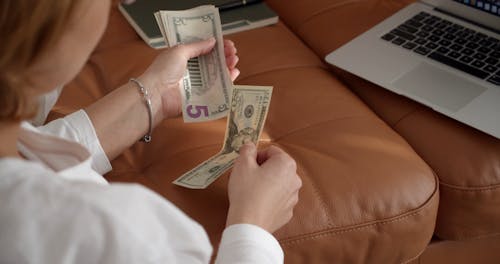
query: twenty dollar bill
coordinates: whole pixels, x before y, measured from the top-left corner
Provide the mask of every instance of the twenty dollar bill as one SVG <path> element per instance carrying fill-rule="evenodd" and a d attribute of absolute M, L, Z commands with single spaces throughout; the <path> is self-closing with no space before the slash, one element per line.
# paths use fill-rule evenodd
<path fill-rule="evenodd" d="M 200 164 L 177 179 L 173 183 L 180 186 L 193 189 L 203 189 L 208 186 L 233 165 L 234 161 L 238 156 L 240 147 L 247 142 L 252 142 L 257 145 L 261 133 L 264 126 L 272 94 L 272 87 L 260 86 L 240 86 L 234 85 L 231 104 L 223 147 L 219 153 Z"/>
<path fill-rule="evenodd" d="M 232 87 L 232 83 L 226 66 L 220 16 L 217 8 L 212 5 L 206 5 L 182 11 L 160 11 L 155 13 L 155 17 L 168 46 L 172 47 L 178 44 L 184 44 L 204 40 L 214 36 L 216 44 L 213 50 L 207 54 L 188 60 L 188 69 L 182 81 L 182 106 L 183 118 L 185 122 L 201 122 L 218 119 L 226 116 L 228 112 Z"/>

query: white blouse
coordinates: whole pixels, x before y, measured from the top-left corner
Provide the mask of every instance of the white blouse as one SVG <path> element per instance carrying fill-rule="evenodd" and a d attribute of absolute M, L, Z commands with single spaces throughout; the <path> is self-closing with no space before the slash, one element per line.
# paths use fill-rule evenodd
<path fill-rule="evenodd" d="M 101 175 L 111 170 L 111 166 L 100 144 L 90 120 L 85 111 L 81 110 L 66 117 L 37 128 L 24 121 L 17 148 L 28 160 L 9 158 L 0 158 L 0 263 L 183 263 L 210 263 L 212 248 L 207 235 L 203 228 L 167 200 L 139 184 L 108 183 Z M 236 224 L 225 229 L 219 248 L 216 263 L 283 263 L 283 252 L 277 241 L 271 234 L 259 227 L 248 224 Z"/>

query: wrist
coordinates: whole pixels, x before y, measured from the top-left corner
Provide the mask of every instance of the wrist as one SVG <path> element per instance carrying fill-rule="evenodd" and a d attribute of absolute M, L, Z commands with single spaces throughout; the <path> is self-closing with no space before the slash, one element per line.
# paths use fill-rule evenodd
<path fill-rule="evenodd" d="M 154 93 L 155 99 L 154 103 L 158 106 L 155 108 L 156 114 L 155 112 L 156 119 L 155 125 L 163 120 L 169 118 L 178 117 L 181 113 L 181 95 L 180 86 L 179 82 L 171 83 L 166 82 L 162 82 L 157 78 L 153 75 L 149 74 L 146 71 L 140 78 L 146 82 Z"/>
<path fill-rule="evenodd" d="M 230 208 L 227 216 L 226 223 L 226 227 L 228 227 L 232 225 L 241 224 L 249 224 L 257 226 L 269 232 L 269 228 L 268 227 L 262 219 L 262 217 L 258 217 L 255 213 L 250 215 L 243 212 L 238 212 L 231 209 L 231 206 Z"/>
<path fill-rule="evenodd" d="M 163 114 L 162 107 L 162 101 L 161 94 L 159 90 L 159 86 L 154 80 L 154 78 L 150 78 L 148 75 L 144 74 L 137 78 L 144 86 L 149 91 L 150 95 L 152 108 L 153 118 L 153 127 L 155 127 L 165 118 Z"/>

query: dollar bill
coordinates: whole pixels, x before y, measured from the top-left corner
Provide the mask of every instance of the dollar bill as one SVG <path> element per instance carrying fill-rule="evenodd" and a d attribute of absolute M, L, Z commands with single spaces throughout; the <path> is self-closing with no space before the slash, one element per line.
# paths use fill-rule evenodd
<path fill-rule="evenodd" d="M 219 153 L 200 164 L 177 179 L 173 183 L 180 186 L 193 189 L 204 189 L 217 179 L 221 175 L 231 167 L 238 156 L 240 147 L 248 142 L 252 142 L 257 145 L 259 138 L 264 126 L 272 94 L 272 87 L 262 86 L 242 86 L 234 85 L 233 90 L 230 111 L 227 122 L 227 128 L 222 149 Z"/>
<path fill-rule="evenodd" d="M 155 13 L 155 17 L 162 33 L 168 46 L 172 47 L 178 44 L 184 44 L 203 40 L 213 37 L 216 39 L 216 44 L 213 50 L 207 54 L 196 57 L 189 60 L 187 70 L 182 81 L 182 106 L 183 118 L 185 122 L 203 122 L 218 119 L 227 116 L 229 109 L 229 105 L 232 87 L 232 83 L 226 66 L 220 16 L 217 8 L 212 5 L 206 5 L 183 11 L 160 11 Z"/>

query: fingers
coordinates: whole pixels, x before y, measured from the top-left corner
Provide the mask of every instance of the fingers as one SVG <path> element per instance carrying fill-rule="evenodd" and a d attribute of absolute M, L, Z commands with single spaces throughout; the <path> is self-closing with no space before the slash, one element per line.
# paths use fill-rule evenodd
<path fill-rule="evenodd" d="M 229 70 L 234 69 L 236 66 L 239 60 L 239 57 L 235 55 L 230 55 L 232 56 L 226 57 L 226 64 Z"/>
<path fill-rule="evenodd" d="M 286 205 L 288 209 L 287 211 L 288 213 L 287 217 L 286 222 L 285 224 L 290 221 L 293 217 L 293 213 L 294 209 L 297 204 L 299 200 L 298 191 L 292 195 L 288 201 L 288 204 Z"/>
<path fill-rule="evenodd" d="M 213 48 L 216 42 L 215 38 L 211 37 L 209 39 L 197 42 L 195 42 L 187 44 L 178 45 L 177 48 L 180 49 L 186 60 L 192 58 L 205 54 L 211 51 Z"/>
<path fill-rule="evenodd" d="M 272 171 L 286 171 L 289 173 L 296 173 L 297 167 L 295 160 L 284 151 L 276 147 L 270 147 L 267 151 L 263 153 L 261 157 L 257 161 L 257 163 L 261 162 L 260 165 L 261 168 Z"/>
<path fill-rule="evenodd" d="M 272 156 L 273 156 L 285 153 L 286 154 L 284 151 L 277 147 L 273 145 L 271 146 L 258 152 L 257 158 L 257 162 L 260 164 L 264 163 L 266 161 Z"/>
<path fill-rule="evenodd" d="M 213 37 L 206 40 L 187 44 L 178 45 L 176 48 L 180 50 L 181 54 L 186 58 L 186 60 L 205 54 L 211 51 L 214 48 L 216 41 Z M 237 51 L 234 44 L 231 40 L 224 40 L 224 47 L 226 59 L 226 64 L 228 68 L 232 82 L 239 76 L 240 72 L 239 70 L 235 68 L 239 60 L 239 58 L 236 54 Z"/>
<path fill-rule="evenodd" d="M 257 157 L 257 162 L 259 166 L 263 164 L 268 158 L 267 152 L 267 148 L 266 150 L 259 151 Z"/>
<path fill-rule="evenodd" d="M 252 143 L 247 143 L 240 147 L 239 152 L 239 156 L 237 160 L 236 159 L 235 167 L 240 165 L 241 164 L 249 165 L 254 166 L 252 165 L 257 165 L 256 158 L 257 160 L 257 151 L 256 146 Z"/>
<path fill-rule="evenodd" d="M 236 68 L 229 70 L 231 80 L 234 82 L 237 77 L 239 76 L 240 72 L 237 68 Z"/>
<path fill-rule="evenodd" d="M 224 42 L 224 49 L 226 60 L 226 64 L 228 68 L 230 71 L 234 69 L 239 61 L 239 57 L 236 55 L 237 51 L 237 50 L 234 43 L 230 40 L 225 39 Z M 232 74 L 232 80 L 236 79 L 237 74 L 235 78 Z M 238 74 L 239 76 L 239 72 L 238 70 Z"/>
<path fill-rule="evenodd" d="M 254 144 L 250 142 L 249 143 L 245 143 L 244 145 L 240 147 L 239 152 L 240 156 L 247 157 L 253 160 L 256 160 L 257 154 L 257 150 L 255 144 Z"/>
<path fill-rule="evenodd" d="M 237 50 L 234 43 L 230 40 L 225 39 L 224 42 L 224 48 L 225 56 L 228 57 L 237 53 Z"/>
<path fill-rule="evenodd" d="M 296 180 L 297 178 L 296 183 L 297 184 L 296 187 L 298 189 L 302 188 L 303 183 L 302 180 L 298 174 L 296 174 Z"/>
<path fill-rule="evenodd" d="M 293 209 L 297 204 L 299 200 L 299 189 L 297 189 L 290 197 L 288 201 L 287 202 L 286 207 L 289 208 L 290 212 L 293 213 Z"/>
<path fill-rule="evenodd" d="M 229 39 L 224 39 L 224 46 L 235 46 L 235 45 L 233 41 Z"/>

